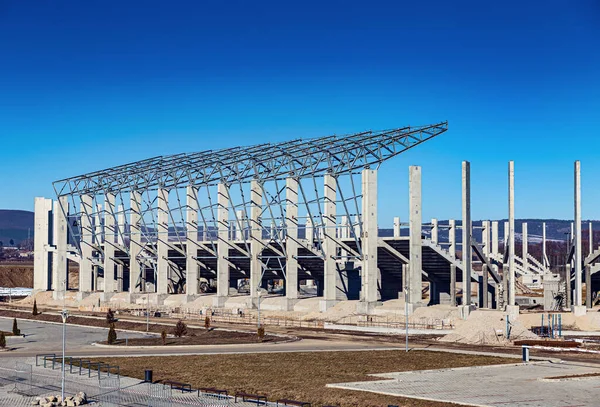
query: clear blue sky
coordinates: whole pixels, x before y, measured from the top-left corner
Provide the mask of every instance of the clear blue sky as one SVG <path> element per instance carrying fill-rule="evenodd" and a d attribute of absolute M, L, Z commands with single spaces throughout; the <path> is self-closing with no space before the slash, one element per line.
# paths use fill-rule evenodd
<path fill-rule="evenodd" d="M 204 2 L 152 1 L 55 1 L 33 2 L 0 0 L 0 209 L 33 209 L 33 196 L 53 196 L 51 181 L 157 155 L 324 135 L 449 121 L 449 132 L 383 165 L 380 175 L 380 226 L 391 225 L 391 216 L 407 217 L 407 166 L 413 164 L 423 166 L 424 217 L 460 218 L 460 160 L 472 161 L 473 218 L 502 218 L 507 216 L 507 161 L 516 160 L 517 217 L 542 217 L 573 218 L 573 160 L 582 160 L 583 218 L 600 218 L 600 159 L 600 2 L 592 0 L 570 1 L 508 1 L 312 2 L 208 1 Z"/>

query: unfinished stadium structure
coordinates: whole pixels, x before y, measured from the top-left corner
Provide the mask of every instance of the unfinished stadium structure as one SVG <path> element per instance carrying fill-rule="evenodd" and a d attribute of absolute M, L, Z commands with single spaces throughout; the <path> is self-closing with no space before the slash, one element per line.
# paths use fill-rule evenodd
<path fill-rule="evenodd" d="M 409 310 L 428 304 L 460 304 L 467 313 L 472 307 L 518 309 L 515 291 L 518 284 L 540 284 L 547 279 L 549 287 L 557 291 L 556 275 L 551 274 L 547 258 L 536 259 L 528 254 L 525 236 L 522 258 L 515 255 L 514 164 L 509 162 L 508 221 L 504 223 L 506 241 L 502 251 L 499 247 L 498 221 L 483 221 L 475 238 L 471 218 L 469 162 L 462 162 L 462 221 L 443 224 L 434 219 L 423 224 L 421 209 L 421 167 L 409 167 L 409 218 L 407 224 L 394 217 L 393 237 L 378 236 L 377 174 L 384 162 L 447 131 L 447 121 L 431 125 L 291 141 L 158 157 L 54 182 L 56 200 L 37 197 L 35 201 L 35 243 L 34 288 L 37 292 L 52 290 L 55 299 L 61 299 L 68 290 L 68 262 L 79 264 L 77 298 L 81 300 L 93 294 L 106 303 L 117 294 L 133 303 L 143 295 L 154 304 L 162 304 L 170 295 L 184 295 L 187 301 L 211 295 L 213 307 L 224 307 L 231 296 L 242 297 L 246 307 L 255 308 L 264 289 L 279 294 L 281 310 L 292 310 L 301 297 L 319 297 L 319 309 L 323 312 L 341 300 L 358 300 L 357 312 L 367 314 L 382 301 L 401 298 L 407 301 Z M 581 218 L 579 188 L 579 162 L 575 166 L 575 227 L 569 261 L 574 289 L 572 310 L 583 313 L 582 282 L 590 284 L 597 275 L 600 250 L 591 250 L 587 259 L 581 257 Z M 402 236 L 402 227 L 408 227 L 408 236 Z M 429 287 L 426 300 L 423 295 L 423 286 Z M 447 239 L 439 238 L 442 229 Z M 473 261 L 481 266 L 474 270 Z"/>

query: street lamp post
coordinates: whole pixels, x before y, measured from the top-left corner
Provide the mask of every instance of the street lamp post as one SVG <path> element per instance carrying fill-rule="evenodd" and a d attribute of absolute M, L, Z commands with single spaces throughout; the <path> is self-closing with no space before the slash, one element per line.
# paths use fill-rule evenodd
<path fill-rule="evenodd" d="M 405 349 L 407 353 L 409 350 L 409 327 L 408 316 L 409 318 L 408 311 L 408 286 L 404 287 L 405 308 Z"/>
<path fill-rule="evenodd" d="M 66 309 L 62 309 L 61 314 L 63 326 L 62 333 L 62 369 L 61 390 L 61 394 L 62 400 L 64 400 L 65 394 L 65 361 L 66 339 L 66 323 L 68 316 L 68 312 Z"/>

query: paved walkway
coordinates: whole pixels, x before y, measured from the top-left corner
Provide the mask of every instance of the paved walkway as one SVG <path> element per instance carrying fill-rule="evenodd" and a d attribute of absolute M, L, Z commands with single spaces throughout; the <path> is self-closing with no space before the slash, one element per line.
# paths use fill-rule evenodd
<path fill-rule="evenodd" d="M 600 373 L 598 366 L 570 363 L 537 362 L 528 364 L 476 367 L 382 374 L 373 375 L 387 380 L 327 385 L 336 388 L 366 391 L 382 394 L 456 403 L 466 405 L 492 407 L 538 407 L 590 407 L 600 405 L 600 377 L 572 380 L 548 380 L 544 378 L 591 373 Z"/>

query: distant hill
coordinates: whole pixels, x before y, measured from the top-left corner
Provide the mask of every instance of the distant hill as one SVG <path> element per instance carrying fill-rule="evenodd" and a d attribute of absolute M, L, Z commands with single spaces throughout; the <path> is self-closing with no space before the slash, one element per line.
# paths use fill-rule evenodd
<path fill-rule="evenodd" d="M 9 246 L 12 239 L 15 245 L 19 245 L 23 241 L 27 239 L 29 233 L 31 234 L 30 238 L 33 238 L 34 219 L 34 213 L 29 211 L 15 210 L 4 210 L 0 209 L 0 241 L 2 241 L 4 246 Z"/>

